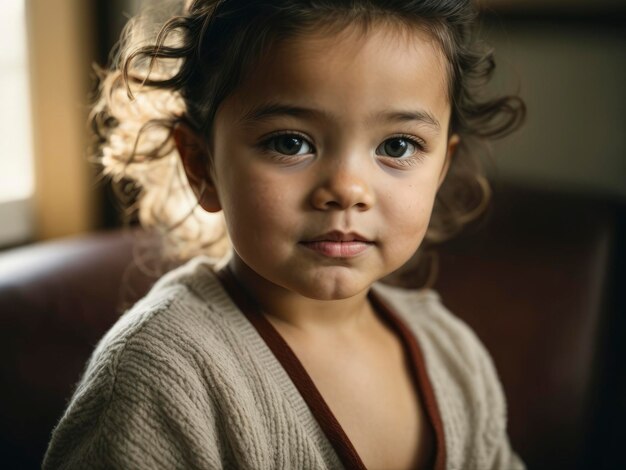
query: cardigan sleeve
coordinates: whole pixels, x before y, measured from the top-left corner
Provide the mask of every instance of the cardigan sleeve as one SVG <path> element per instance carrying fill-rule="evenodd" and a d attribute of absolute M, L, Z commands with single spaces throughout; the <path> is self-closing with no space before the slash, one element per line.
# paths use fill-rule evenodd
<path fill-rule="evenodd" d="M 190 366 L 170 351 L 161 349 L 151 339 L 149 347 L 143 344 L 146 338 L 133 338 L 120 344 L 113 341 L 107 346 L 99 346 L 63 417 L 54 431 L 43 464 L 43 469 L 132 469 L 222 468 L 222 458 L 212 409 L 198 391 L 206 390 L 200 375 L 190 372 Z"/>

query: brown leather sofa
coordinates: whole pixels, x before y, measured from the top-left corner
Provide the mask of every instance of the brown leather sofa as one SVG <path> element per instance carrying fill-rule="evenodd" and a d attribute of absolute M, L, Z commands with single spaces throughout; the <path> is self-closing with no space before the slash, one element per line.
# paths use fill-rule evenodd
<path fill-rule="evenodd" d="M 623 288 L 624 272 L 624 209 L 619 204 L 545 191 L 510 189 L 496 191 L 493 208 L 486 220 L 455 241 L 442 246 L 439 277 L 436 286 L 448 307 L 471 325 L 492 353 L 509 401 L 509 431 L 513 444 L 531 469 L 626 468 L 626 459 L 620 450 L 626 413 L 626 375 L 623 368 L 625 319 Z M 61 415 L 84 366 L 97 341 L 119 316 L 119 301 L 137 299 L 154 280 L 132 267 L 133 237 L 129 232 L 113 231 L 28 246 L 0 253 L 0 450 L 3 468 L 39 468 L 52 428 Z"/>

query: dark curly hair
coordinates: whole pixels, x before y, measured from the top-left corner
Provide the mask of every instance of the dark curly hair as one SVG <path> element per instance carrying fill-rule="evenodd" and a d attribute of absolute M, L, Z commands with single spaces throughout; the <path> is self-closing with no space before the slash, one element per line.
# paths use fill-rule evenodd
<path fill-rule="evenodd" d="M 228 250 L 229 245 L 221 214 L 208 214 L 199 208 L 186 180 L 172 138 L 172 128 L 181 120 L 188 122 L 210 142 L 213 123 L 218 107 L 253 71 L 255 65 L 278 42 L 313 31 L 337 32 L 349 26 L 369 27 L 380 22 L 426 31 L 437 43 L 447 59 L 448 75 L 447 91 L 451 107 L 450 131 L 461 138 L 445 181 L 438 192 L 429 228 L 425 238 L 425 246 L 448 239 L 484 211 L 491 194 L 481 162 L 485 141 L 504 136 L 519 127 L 525 116 L 525 105 L 518 96 L 485 96 L 484 90 L 493 73 L 495 65 L 493 52 L 475 36 L 477 9 L 470 0 L 196 0 L 186 5 L 182 1 L 171 2 L 170 8 L 143 14 L 132 20 L 126 28 L 112 67 L 102 77 L 99 96 L 92 117 L 98 140 L 98 154 L 105 173 L 127 185 L 130 180 L 139 194 L 135 206 L 143 226 L 160 228 L 164 236 L 163 255 L 167 258 L 183 260 L 199 253 L 213 255 L 217 262 Z M 159 15 L 168 19 L 160 28 L 155 28 Z"/>

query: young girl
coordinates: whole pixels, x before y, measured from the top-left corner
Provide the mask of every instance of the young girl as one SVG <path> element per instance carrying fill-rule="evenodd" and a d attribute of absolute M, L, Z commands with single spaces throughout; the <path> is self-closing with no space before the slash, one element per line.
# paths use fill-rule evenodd
<path fill-rule="evenodd" d="M 474 160 L 479 141 L 504 134 L 517 125 L 524 107 L 515 97 L 485 98 L 482 89 L 493 68 L 492 56 L 473 36 L 474 7 L 467 0 L 258 0 L 196 0 L 172 16 L 152 43 L 145 15 L 128 26 L 116 69 L 105 76 L 93 119 L 101 135 L 102 160 L 106 171 L 117 179 L 134 180 L 141 187 L 139 217 L 146 226 L 166 227 L 165 258 L 194 258 L 161 278 L 147 296 L 126 313 L 98 344 L 67 410 L 53 434 L 43 468 L 426 469 L 514 469 L 524 467 L 510 447 L 506 431 L 504 397 L 491 360 L 473 332 L 443 307 L 436 293 L 428 289 L 407 290 L 377 281 L 413 268 L 421 242 L 442 240 L 478 213 L 477 204 L 466 205 L 468 188 L 486 188 Z"/>

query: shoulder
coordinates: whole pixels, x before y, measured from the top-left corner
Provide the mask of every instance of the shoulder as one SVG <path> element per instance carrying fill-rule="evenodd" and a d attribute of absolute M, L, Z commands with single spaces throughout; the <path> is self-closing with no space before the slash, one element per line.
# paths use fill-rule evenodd
<path fill-rule="evenodd" d="M 227 347 L 227 336 L 233 333 L 232 312 L 232 302 L 203 258 L 198 258 L 168 273 L 157 282 L 148 294 L 129 310 L 125 312 L 100 341 L 93 353 L 83 378 L 83 382 L 95 379 L 98 375 L 98 369 L 106 368 L 108 377 L 117 377 L 121 372 L 136 371 L 140 362 L 144 377 L 175 378 L 182 376 L 189 377 L 200 368 L 200 364 L 210 360 L 216 350 Z"/>
<path fill-rule="evenodd" d="M 464 376 L 473 377 L 483 376 L 488 379 L 497 381 L 497 377 L 493 363 L 487 350 L 470 326 L 451 312 L 444 306 L 438 293 L 430 289 L 412 290 L 377 284 L 375 288 L 407 325 L 418 340 L 426 361 L 432 370 L 433 374 L 441 374 L 444 370 L 453 375 L 449 378 L 454 379 L 454 374 L 462 381 Z"/>
<path fill-rule="evenodd" d="M 216 442 L 216 403 L 208 391 L 214 381 L 207 369 L 211 357 L 220 356 L 219 350 L 225 348 L 220 329 L 219 310 L 193 289 L 211 284 L 210 273 L 204 272 L 202 263 L 196 261 L 162 277 L 145 298 L 124 314 L 99 342 L 76 389 L 68 408 L 53 434 L 47 455 L 45 468 L 57 468 L 57 462 L 72 461 L 68 468 L 84 468 L 97 462 L 108 462 L 111 466 L 145 468 L 182 460 L 181 447 L 203 436 L 206 442 Z M 145 461 L 136 467 L 134 459 L 140 450 Z M 211 460 L 217 456 L 205 453 L 200 457 Z"/>
<path fill-rule="evenodd" d="M 487 351 L 475 333 L 468 324 L 447 309 L 436 291 L 428 289 L 412 290 L 378 284 L 374 287 L 416 335 L 420 341 L 427 343 L 423 346 L 435 350 L 440 356 L 456 361 L 464 361 L 466 366 L 477 366 L 484 360 L 490 361 Z"/>
<path fill-rule="evenodd" d="M 122 315 L 116 323 L 101 340 L 95 353 L 104 348 L 118 349 L 114 345 L 142 339 L 150 339 L 158 343 L 162 343 L 178 336 L 183 336 L 200 328 L 208 328 L 212 331 L 219 331 L 220 324 L 227 320 L 225 313 L 233 305 L 204 257 L 198 257 L 167 273 L 157 281 L 148 294 Z"/>
<path fill-rule="evenodd" d="M 437 292 L 430 290 L 410 290 L 376 284 L 376 290 L 406 324 L 417 339 L 436 398 L 445 429 L 447 451 L 450 462 L 455 462 L 464 468 L 518 468 L 520 464 L 510 448 L 506 431 L 506 402 L 498 375 L 490 354 L 472 329 L 444 306 Z M 504 466 L 493 462 L 507 462 Z"/>
<path fill-rule="evenodd" d="M 135 304 L 130 310 L 126 311 L 101 339 L 93 352 L 89 366 L 94 366 L 98 362 L 105 360 L 117 363 L 121 359 L 132 355 L 138 344 L 145 345 L 145 353 L 156 352 L 162 347 L 172 346 L 176 337 L 182 335 L 192 324 L 201 320 L 203 316 L 212 315 L 212 310 L 198 298 L 191 286 L 202 266 L 196 262 L 178 268 L 159 279 L 147 295 Z"/>

